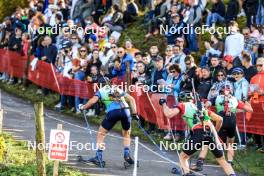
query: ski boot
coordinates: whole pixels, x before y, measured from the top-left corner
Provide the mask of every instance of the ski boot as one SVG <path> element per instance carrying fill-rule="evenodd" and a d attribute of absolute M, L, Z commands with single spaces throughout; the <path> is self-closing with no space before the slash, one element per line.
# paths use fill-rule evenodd
<path fill-rule="evenodd" d="M 125 159 L 124 164 L 125 169 L 127 169 L 133 165 L 134 165 L 134 161 L 130 156 L 129 154 L 128 156 L 124 157 L 124 161 Z M 137 162 L 137 167 L 139 167 L 139 162 Z"/>
<path fill-rule="evenodd" d="M 103 151 L 99 150 L 96 152 L 96 156 L 92 158 L 89 159 L 89 163 L 90 162 L 102 168 L 106 167 L 105 166 L 105 161 L 103 161 L 102 156 L 102 152 Z"/>
<path fill-rule="evenodd" d="M 196 164 L 191 167 L 192 170 L 195 171 L 199 172 L 203 170 L 203 168 L 204 160 L 200 158 L 199 158 L 196 163 Z"/>

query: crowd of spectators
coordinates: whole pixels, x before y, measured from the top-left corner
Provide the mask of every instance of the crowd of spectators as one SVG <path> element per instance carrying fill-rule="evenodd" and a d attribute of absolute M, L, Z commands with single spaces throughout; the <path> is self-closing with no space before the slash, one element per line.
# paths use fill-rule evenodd
<path fill-rule="evenodd" d="M 222 85 L 229 81 L 233 86 L 235 98 L 244 101 L 248 100 L 251 92 L 256 91 L 261 96 L 264 92 L 264 83 L 263 79 L 264 69 L 264 0 L 229 0 L 226 5 L 222 0 L 209 0 L 212 5 L 207 8 L 207 0 L 143 0 L 134 2 L 134 0 L 95 0 L 58 0 L 56 5 L 51 3 L 47 6 L 44 0 L 30 0 L 29 7 L 25 8 L 18 7 L 12 15 L 5 18 L 0 27 L 0 47 L 21 53 L 27 57 L 29 48 L 36 59 L 55 65 L 57 71 L 67 78 L 96 83 L 100 77 L 105 76 L 109 78 L 122 77 L 128 72 L 126 62 L 130 65 L 129 70 L 132 74 L 132 83 L 156 87 L 153 91 L 174 95 L 177 103 L 177 94 L 183 90 L 192 90 L 191 80 L 194 79 L 195 88 L 203 100 L 216 98 Z M 154 37 L 160 37 L 160 25 L 174 27 L 177 32 L 168 32 L 164 34 L 167 40 L 165 53 L 161 52 L 158 45 L 149 46 L 149 51 L 144 52 L 137 48 L 130 39 L 126 40 L 124 46 L 120 46 L 118 42 L 123 31 L 138 18 L 140 10 L 144 13 L 144 25 L 146 32 L 145 38 L 150 40 Z M 229 35 L 210 34 L 209 40 L 198 42 L 199 35 L 195 34 L 194 28 L 206 24 L 206 32 L 217 26 L 227 27 L 230 31 Z M 88 101 L 79 97 L 61 95 L 60 101 L 56 108 L 63 111 L 66 107 L 79 114 L 78 104 Z M 58 30 L 52 31 L 50 27 L 67 27 L 72 28 L 77 27 L 88 28 L 88 32 L 77 30 L 69 32 Z M 22 81 L 2 72 L 1 80 L 10 84 L 20 83 Z M 89 115 L 99 115 L 101 105 L 97 105 L 89 111 Z M 240 28 L 237 22 L 239 18 L 245 18 L 247 22 L 245 27 Z M 39 88 L 38 93 L 48 94 L 49 90 Z M 181 30 L 186 26 L 190 27 L 190 32 L 186 34 Z M 202 54 L 195 60 L 194 56 L 197 51 Z M 168 133 L 164 139 L 171 139 L 172 134 Z M 154 130 L 153 125 L 149 125 L 149 130 Z M 164 89 L 165 85 L 171 89 Z M 260 148 L 262 144 L 257 140 Z M 205 51 L 200 50 L 205 47 Z M 259 86 L 250 86 L 254 84 Z"/>

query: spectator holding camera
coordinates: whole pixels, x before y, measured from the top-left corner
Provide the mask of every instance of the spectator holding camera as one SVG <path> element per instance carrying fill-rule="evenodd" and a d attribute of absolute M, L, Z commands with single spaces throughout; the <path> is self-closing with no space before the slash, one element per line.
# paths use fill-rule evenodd
<path fill-rule="evenodd" d="M 130 68 L 129 68 L 132 73 L 134 67 L 134 63 L 133 58 L 130 54 L 127 53 L 123 47 L 119 47 L 117 51 L 117 55 L 121 65 L 119 66 L 118 62 L 117 64 L 116 67 L 113 68 L 112 73 L 113 76 L 117 76 L 121 77 L 124 76 L 127 70 L 126 69 L 126 62 L 128 62 L 130 66 Z"/>
<path fill-rule="evenodd" d="M 62 45 L 62 47 L 58 54 L 57 63 L 57 65 L 56 65 L 63 77 L 70 78 L 68 79 L 73 79 L 74 77 L 74 75 L 72 71 L 73 67 L 73 61 L 71 49 L 72 43 L 69 41 L 65 41 Z M 60 101 L 55 107 L 55 109 L 59 111 L 64 111 L 66 108 L 67 103 L 69 107 L 72 112 L 75 110 L 74 99 L 74 97 L 61 94 L 60 97 Z"/>

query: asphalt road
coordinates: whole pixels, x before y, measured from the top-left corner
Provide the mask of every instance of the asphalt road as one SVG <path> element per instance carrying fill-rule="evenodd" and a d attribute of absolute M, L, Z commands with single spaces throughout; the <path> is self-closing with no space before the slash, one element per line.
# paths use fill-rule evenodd
<path fill-rule="evenodd" d="M 55 111 L 45 110 L 46 115 L 45 118 L 45 128 L 46 142 L 49 142 L 50 129 L 55 129 L 58 123 L 63 124 L 63 129 L 70 131 L 70 140 L 73 145 L 72 149 L 69 154 L 69 160 L 67 164 L 82 171 L 87 172 L 92 175 L 104 175 L 102 176 L 114 175 L 123 176 L 132 175 L 133 171 L 133 168 L 125 169 L 123 165 L 123 154 L 122 139 L 119 133 L 111 132 L 106 138 L 106 149 L 103 153 L 103 157 L 106 163 L 106 167 L 102 169 L 90 164 L 84 164 L 76 162 L 78 155 L 82 155 L 88 158 L 95 156 L 95 142 L 96 134 L 95 132 L 89 133 L 85 127 L 84 120 L 63 115 Z M 4 118 L 3 127 L 5 131 L 11 133 L 17 140 L 27 140 L 29 145 L 34 143 L 35 135 L 35 126 L 33 105 L 30 103 L 21 99 L 17 98 L 2 91 L 2 106 L 4 110 Z M 137 171 L 138 176 L 165 176 L 174 175 L 169 172 L 175 165 L 157 154 L 160 153 L 153 145 L 142 142 L 142 144 L 139 138 L 140 143 L 138 149 L 138 155 L 140 166 Z M 212 176 L 223 176 L 224 174 L 221 168 L 215 165 L 207 165 L 203 173 Z M 176 152 L 166 153 L 172 161 L 177 162 L 178 158 Z M 131 146 L 132 156 L 134 149 L 134 140 Z M 91 130 L 97 130 L 98 126 L 91 126 Z M 78 146 L 75 145 L 79 142 Z"/>

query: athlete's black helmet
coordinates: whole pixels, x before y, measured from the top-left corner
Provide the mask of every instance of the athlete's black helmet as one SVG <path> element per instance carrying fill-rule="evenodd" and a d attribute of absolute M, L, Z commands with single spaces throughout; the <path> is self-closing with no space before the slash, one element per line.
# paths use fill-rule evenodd
<path fill-rule="evenodd" d="M 193 93 L 189 91 L 181 91 L 179 94 L 179 100 L 182 101 L 186 102 L 192 99 L 193 99 Z"/>

